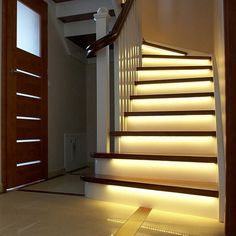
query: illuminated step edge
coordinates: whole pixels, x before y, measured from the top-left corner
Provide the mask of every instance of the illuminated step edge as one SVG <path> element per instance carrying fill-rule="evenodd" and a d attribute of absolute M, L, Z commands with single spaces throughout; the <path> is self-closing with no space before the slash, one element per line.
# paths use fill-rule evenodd
<path fill-rule="evenodd" d="M 162 211 L 166 211 L 185 214 L 211 218 L 218 219 L 218 209 L 219 201 L 217 197 L 212 197 L 172 192 L 153 190 L 134 187 L 119 186 L 107 184 L 103 184 L 90 182 L 85 182 L 85 196 L 89 198 L 98 200 L 107 201 L 129 205 L 137 206 L 141 206 L 148 207 Z M 217 192 L 214 192 L 213 196 L 217 196 Z M 86 179 L 83 180 L 87 181 Z"/>
<path fill-rule="evenodd" d="M 184 194 L 199 195 L 209 197 L 218 197 L 218 191 L 216 190 L 211 190 L 195 188 L 191 188 L 178 186 L 173 186 L 155 183 L 153 182 L 143 181 L 139 180 L 137 181 L 133 178 L 129 179 L 120 177 L 104 175 L 95 175 L 93 176 L 81 176 L 81 179 L 85 181 L 85 182 L 89 182 L 102 184 L 111 185 L 130 187 L 135 188 L 146 189 L 158 191 L 172 192 Z"/>
<path fill-rule="evenodd" d="M 176 55 L 183 56 L 187 55 L 187 52 L 180 50 L 171 48 L 166 46 L 160 45 L 153 43 L 145 41 L 143 41 L 142 48 L 143 54 L 150 54 L 165 55 Z"/>
<path fill-rule="evenodd" d="M 156 48 L 146 45 L 142 45 L 142 54 L 155 55 L 170 55 L 185 56 L 185 54 L 183 54 L 176 52 L 171 51 L 160 48 Z"/>
<path fill-rule="evenodd" d="M 136 112 L 124 112 L 124 116 L 126 117 L 133 116 L 174 116 L 197 115 L 215 115 L 215 110 L 191 110 L 181 111 L 175 110 L 177 111 L 154 111 Z"/>
<path fill-rule="evenodd" d="M 208 81 L 212 82 L 213 81 L 213 77 L 198 77 L 194 78 L 180 78 L 172 79 L 168 79 L 160 80 L 162 79 L 156 80 L 149 80 L 139 81 L 135 81 L 135 85 L 151 84 L 168 83 L 179 83 L 186 82 L 184 83 L 191 82 L 195 82 Z"/>
<path fill-rule="evenodd" d="M 172 59 L 189 60 L 189 59 L 196 60 L 211 60 L 211 56 L 195 56 L 187 55 L 183 56 L 175 55 L 159 55 L 153 54 L 155 55 L 146 54 L 148 55 L 142 54 L 142 58 L 151 58 L 156 59 L 154 58 L 163 59 Z"/>
<path fill-rule="evenodd" d="M 200 81 L 196 82 L 192 82 L 172 83 L 166 83 L 150 84 L 146 84 L 136 85 L 135 90 L 136 88 L 136 95 L 140 95 L 159 94 L 173 94 L 196 93 L 202 93 L 213 92 L 214 90 L 214 86 L 213 82 L 207 81 Z"/>
<path fill-rule="evenodd" d="M 203 92 L 201 93 L 179 93 L 163 94 L 159 94 L 141 95 L 131 95 L 130 98 L 131 100 L 136 99 L 153 99 L 176 98 L 191 98 L 210 97 L 214 97 L 214 92 Z"/>
<path fill-rule="evenodd" d="M 152 69 L 149 69 L 145 67 L 142 67 L 146 69 L 144 70 L 138 70 L 138 75 L 139 81 L 144 81 L 149 80 L 147 81 L 154 80 L 163 80 L 180 79 L 197 78 L 212 77 L 213 75 L 212 70 L 210 69 L 200 69 L 195 67 L 194 69 L 184 69 L 179 69 L 182 67 L 178 67 L 178 71 L 176 68 L 174 70 L 172 66 L 172 70 L 166 67 L 162 67 L 163 69 L 161 70 L 159 66 L 159 70 L 152 67 Z"/>
<path fill-rule="evenodd" d="M 174 161 L 142 160 L 113 159 L 96 159 L 95 166 L 95 170 L 96 174 L 100 175 L 125 177 L 132 178 L 150 179 L 155 180 L 160 184 L 176 185 L 178 186 L 213 190 L 218 189 L 218 169 L 217 165 L 213 163 L 179 162 Z"/>
<path fill-rule="evenodd" d="M 170 71 L 175 70 L 173 71 L 178 70 L 176 71 L 181 70 L 211 70 L 213 69 L 212 66 L 158 66 L 156 67 L 137 67 L 137 70 L 140 71 L 157 71 L 161 70 L 162 72 L 162 70 L 166 71 L 167 69 L 167 71 L 172 70 Z"/>
<path fill-rule="evenodd" d="M 185 57 L 181 56 L 165 56 L 151 55 L 147 55 L 142 57 L 142 67 L 162 66 L 207 66 L 212 65 L 210 58 Z"/>
<path fill-rule="evenodd" d="M 118 153 L 93 153 L 92 152 L 91 157 L 98 159 L 118 159 L 120 160 L 124 159 L 129 160 L 152 160 L 152 161 L 156 160 L 163 161 L 161 160 L 168 161 L 189 162 L 193 162 L 212 163 L 217 163 L 217 157 L 215 156 L 188 156 L 166 155 L 168 156 L 162 155 L 158 155 L 138 154 Z"/>
<path fill-rule="evenodd" d="M 135 112 L 156 111 L 174 111 L 178 110 L 180 111 L 209 110 L 214 110 L 215 108 L 215 102 L 214 97 L 210 96 L 204 96 L 202 97 L 192 97 L 164 98 L 148 98 L 147 100 L 147 97 L 143 99 L 132 99 L 131 101 L 132 111 Z"/>
<path fill-rule="evenodd" d="M 166 155 L 187 156 L 216 156 L 217 150 L 217 146 L 216 137 L 210 136 L 117 136 L 116 139 L 117 147 L 116 145 L 117 150 L 121 153 L 149 155 L 163 155 L 168 156 Z"/>
<path fill-rule="evenodd" d="M 216 136 L 216 132 L 214 131 L 111 131 L 110 134 L 112 136 L 183 136 L 192 136 L 196 137 L 203 136 L 211 136 L 215 137 Z"/>
<path fill-rule="evenodd" d="M 173 116 L 133 116 L 125 117 L 125 126 L 127 131 L 215 131 L 216 129 L 216 120 L 214 115 L 189 115 L 179 116 L 181 115 L 176 116 L 172 115 Z"/>

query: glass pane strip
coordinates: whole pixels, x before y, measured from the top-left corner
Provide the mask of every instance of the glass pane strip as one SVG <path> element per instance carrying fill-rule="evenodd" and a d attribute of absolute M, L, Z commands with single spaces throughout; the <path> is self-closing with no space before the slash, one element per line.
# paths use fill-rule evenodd
<path fill-rule="evenodd" d="M 40 15 L 19 1 L 17 1 L 17 48 L 21 49 L 34 55 L 39 56 L 40 56 Z"/>

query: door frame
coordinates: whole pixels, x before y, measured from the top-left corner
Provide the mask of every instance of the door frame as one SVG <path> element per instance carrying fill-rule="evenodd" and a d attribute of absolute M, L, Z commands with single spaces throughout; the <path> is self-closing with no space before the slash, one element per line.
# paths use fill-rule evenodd
<path fill-rule="evenodd" d="M 1 140 L 0 138 L 1 144 L 1 167 L 2 189 L 5 193 L 7 189 L 7 75 L 8 71 L 7 66 L 7 47 L 8 43 L 7 28 L 9 23 L 7 21 L 8 7 L 7 0 L 2 0 L 2 53 L 1 57 L 2 61 L 1 63 L 2 67 L 1 77 Z M 44 55 L 44 65 L 48 68 L 48 47 L 47 43 L 48 39 L 48 16 L 46 11 L 47 20 L 44 24 L 46 35 L 43 35 L 42 44 L 43 44 L 42 49 L 43 47 L 42 55 Z M 46 147 L 46 157 L 47 160 L 45 164 L 48 166 L 48 152 L 48 147 Z M 46 94 L 46 102 L 48 105 L 48 92 L 47 87 L 45 92 Z M 44 110 L 48 121 L 48 107 Z M 48 69 L 46 69 L 46 77 L 48 77 Z M 46 146 L 48 145 L 48 140 L 46 137 Z M 47 132 L 48 134 L 48 126 L 46 126 Z M 46 171 L 48 172 L 48 167 Z"/>
<path fill-rule="evenodd" d="M 236 174 L 236 116 L 236 53 L 236 31 L 235 33 L 236 17 L 235 13 L 236 11 L 236 4 L 235 0 L 224 0 L 224 13 L 225 45 L 225 54 L 226 90 L 226 219 L 225 230 L 227 236 L 231 236 L 235 235 L 236 229 L 235 218 L 236 220 L 236 190 L 235 186 Z"/>
<path fill-rule="evenodd" d="M 7 155 L 6 157 L 7 151 L 7 92 L 7 83 L 6 79 L 7 73 L 7 56 L 6 58 L 7 52 L 7 4 L 7 0 L 2 0 L 2 63 L 1 84 L 1 158 L 2 184 L 3 192 L 6 192 L 7 180 Z"/>

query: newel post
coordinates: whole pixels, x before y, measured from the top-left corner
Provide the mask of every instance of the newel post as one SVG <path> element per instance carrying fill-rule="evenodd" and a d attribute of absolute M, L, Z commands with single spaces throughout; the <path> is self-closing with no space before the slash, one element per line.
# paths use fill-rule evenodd
<path fill-rule="evenodd" d="M 110 134 L 109 136 L 110 130 L 110 86 L 109 79 L 110 81 L 109 68 L 109 45 L 96 53 L 97 59 L 97 152 L 110 152 Z M 96 36 L 97 40 L 107 35 L 108 31 L 108 26 L 109 12 L 107 8 L 99 8 L 96 14 L 94 14 L 94 19 L 96 22 Z"/>

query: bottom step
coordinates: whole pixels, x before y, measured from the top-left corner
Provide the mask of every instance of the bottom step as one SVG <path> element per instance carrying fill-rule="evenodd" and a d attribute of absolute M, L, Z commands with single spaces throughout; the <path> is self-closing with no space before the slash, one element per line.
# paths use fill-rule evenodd
<path fill-rule="evenodd" d="M 85 187 L 85 193 L 86 197 L 99 200 L 113 202 L 130 205 L 149 207 L 154 209 L 192 215 L 217 219 L 219 215 L 218 210 L 219 206 L 218 191 L 185 188 L 181 187 L 165 186 L 152 183 L 143 183 L 132 181 L 125 181 L 119 178 L 114 180 L 113 179 L 101 176 L 94 176 L 90 177 L 81 177 L 86 182 Z"/>

